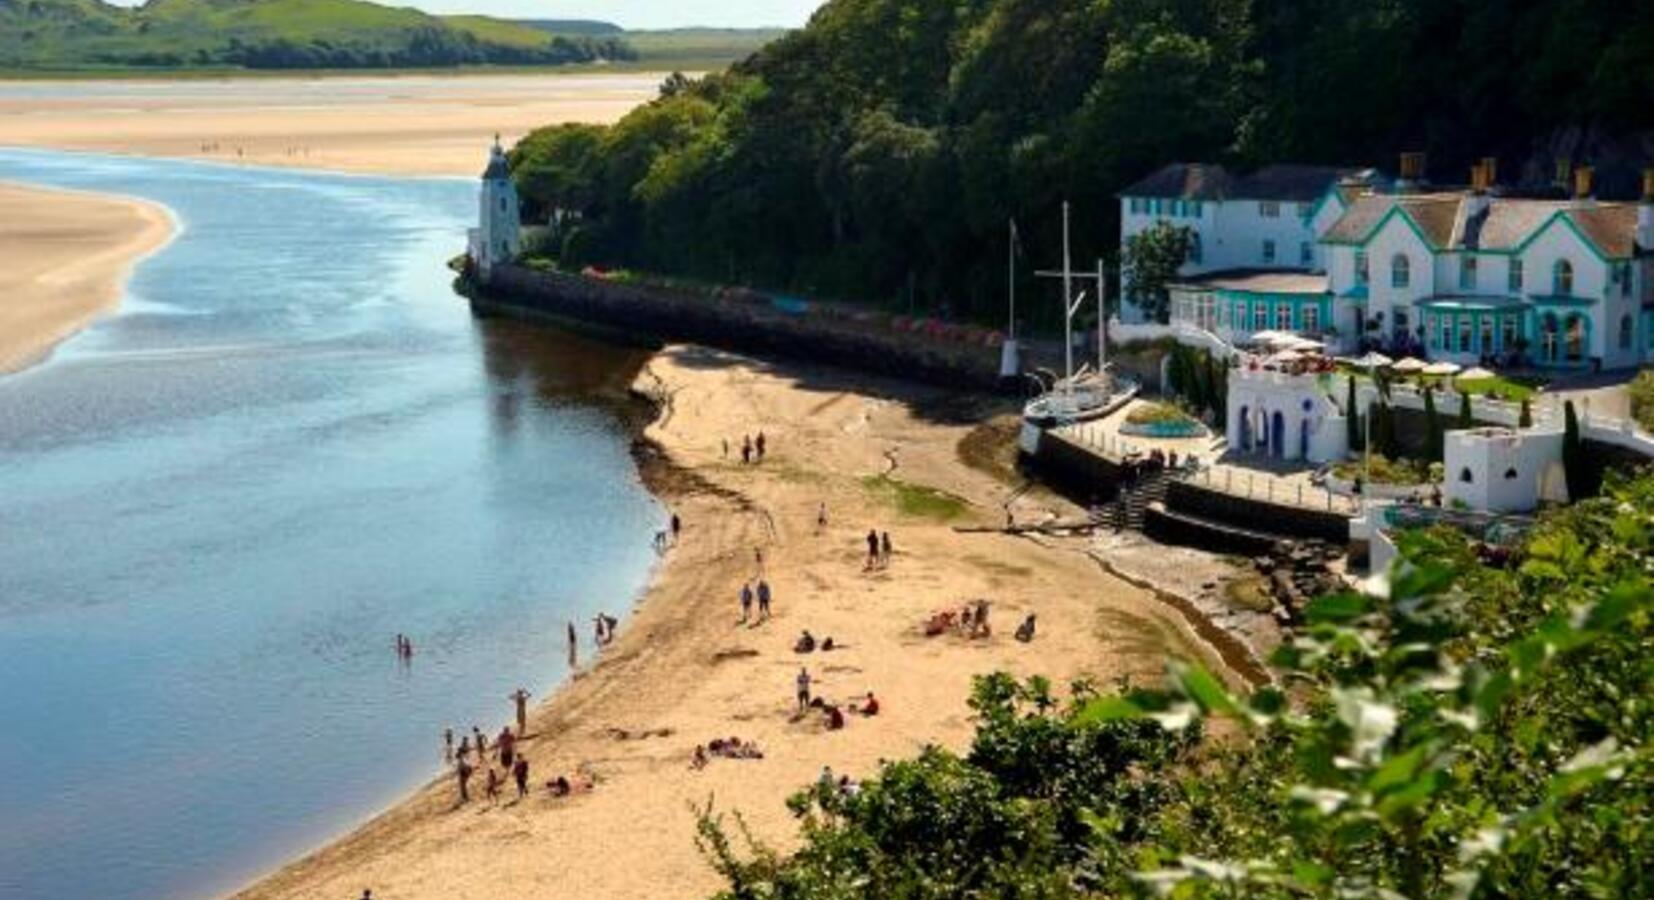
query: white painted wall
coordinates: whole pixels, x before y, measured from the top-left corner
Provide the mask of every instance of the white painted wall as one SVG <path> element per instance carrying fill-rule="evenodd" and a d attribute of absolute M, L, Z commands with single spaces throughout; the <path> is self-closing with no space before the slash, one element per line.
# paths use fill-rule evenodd
<path fill-rule="evenodd" d="M 1399 308 L 1407 316 L 1409 330 L 1416 330 L 1418 317 L 1413 305 L 1416 300 L 1430 296 L 1438 291 L 1437 274 L 1432 253 L 1403 213 L 1396 213 L 1371 237 L 1366 246 L 1370 277 L 1368 288 L 1368 318 L 1383 314 L 1381 334 L 1387 338 L 1394 333 L 1395 314 Z M 1409 259 L 1410 277 L 1406 287 L 1393 287 L 1391 267 L 1393 259 L 1398 255 Z M 1352 251 L 1350 262 L 1352 283 L 1354 279 L 1354 255 Z"/>
<path fill-rule="evenodd" d="M 1562 432 L 1558 430 L 1480 428 L 1447 432 L 1444 437 L 1444 497 L 1448 503 L 1461 502 L 1473 510 L 1505 513 L 1533 511 L 1541 499 L 1567 500 L 1565 481 L 1561 474 Z"/>
<path fill-rule="evenodd" d="M 1284 439 L 1280 458 L 1288 460 L 1304 459 L 1300 430 L 1307 424 L 1309 434 L 1307 460 L 1322 463 L 1344 459 L 1348 452 L 1346 426 L 1343 414 L 1322 389 L 1319 376 L 1235 368 L 1229 374 L 1226 438 L 1231 451 L 1246 453 L 1246 422 L 1250 421 L 1251 446 L 1256 447 L 1259 428 L 1271 428 L 1275 412 L 1283 415 Z M 1262 455 L 1276 456 L 1272 447 Z"/>
<path fill-rule="evenodd" d="M 473 257 L 486 276 L 493 265 L 508 262 L 522 251 L 519 199 L 512 180 L 505 178 L 484 179 L 479 195 L 479 226 L 473 244 Z M 503 155 L 497 145 L 492 152 L 496 155 Z"/>

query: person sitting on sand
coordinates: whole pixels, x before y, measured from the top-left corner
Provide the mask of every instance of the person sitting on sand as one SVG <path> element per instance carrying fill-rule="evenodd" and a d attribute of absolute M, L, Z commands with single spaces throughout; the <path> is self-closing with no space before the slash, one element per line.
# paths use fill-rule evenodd
<path fill-rule="evenodd" d="M 971 638 L 985 638 L 991 636 L 991 629 L 988 621 L 989 603 L 988 599 L 978 599 L 975 603 L 975 608 L 971 625 Z"/>
<path fill-rule="evenodd" d="M 806 629 L 795 643 L 793 649 L 795 653 L 808 653 L 814 651 L 816 647 L 816 641 L 812 634 Z"/>
<path fill-rule="evenodd" d="M 866 695 L 865 702 L 859 706 L 852 705 L 851 709 L 869 717 L 877 715 L 881 708 L 879 702 L 873 693 L 870 690 Z"/>
<path fill-rule="evenodd" d="M 554 779 L 550 780 L 545 784 L 553 797 L 566 797 L 573 793 L 572 787 L 566 776 L 560 775 Z"/>
<path fill-rule="evenodd" d="M 957 623 L 957 616 L 955 612 L 948 610 L 934 613 L 926 623 L 924 629 L 925 636 L 932 637 L 943 634 L 955 628 Z"/>
<path fill-rule="evenodd" d="M 690 766 L 692 770 L 700 770 L 705 768 L 708 763 L 708 759 L 706 749 L 704 745 L 696 745 L 693 752 Z"/>
<path fill-rule="evenodd" d="M 845 717 L 839 706 L 835 704 L 831 704 L 826 707 L 826 726 L 828 730 L 840 730 L 844 728 L 845 724 Z"/>
<path fill-rule="evenodd" d="M 1014 635 L 1016 640 L 1023 643 L 1027 643 L 1031 642 L 1035 635 L 1036 625 L 1036 614 L 1030 613 L 1022 623 L 1017 628 Z"/>
<path fill-rule="evenodd" d="M 838 646 L 832 637 L 828 636 L 822 641 L 820 649 L 824 652 L 832 651 Z"/>

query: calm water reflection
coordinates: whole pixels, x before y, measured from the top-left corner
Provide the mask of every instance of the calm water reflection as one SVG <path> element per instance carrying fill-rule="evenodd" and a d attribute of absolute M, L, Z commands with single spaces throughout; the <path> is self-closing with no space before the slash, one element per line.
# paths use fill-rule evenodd
<path fill-rule="evenodd" d="M 138 270 L 122 313 L 69 342 L 46 364 L 0 380 L 0 811 L 0 896 L 126 898 L 210 895 L 354 823 L 437 770 L 442 725 L 498 727 L 508 713 L 507 692 L 521 683 L 543 695 L 563 673 L 562 623 L 624 608 L 646 578 L 658 509 L 640 486 L 613 406 L 638 363 L 637 356 L 552 331 L 474 320 L 449 290 L 443 260 L 460 248 L 475 196 L 472 182 L 344 177 L 62 154 L 0 151 L 0 178 L 137 195 L 166 203 L 182 220 L 179 238 Z M 390 647 L 395 632 L 412 634 L 418 653 L 410 669 L 399 669 Z"/>

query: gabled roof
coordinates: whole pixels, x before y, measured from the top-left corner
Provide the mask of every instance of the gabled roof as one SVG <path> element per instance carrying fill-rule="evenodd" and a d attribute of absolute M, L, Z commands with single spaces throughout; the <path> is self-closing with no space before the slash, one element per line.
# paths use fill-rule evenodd
<path fill-rule="evenodd" d="M 1629 204 L 1592 204 L 1568 209 L 1564 214 L 1578 228 L 1579 232 L 1605 256 L 1611 258 L 1628 258 L 1636 254 L 1635 237 L 1638 214 L 1636 206 Z"/>
<path fill-rule="evenodd" d="M 1445 194 L 1396 195 L 1366 194 L 1356 198 L 1349 208 L 1329 229 L 1323 240 L 1334 243 L 1362 244 L 1372 237 L 1392 216 L 1400 215 L 1432 250 L 1449 248 L 1453 238 L 1460 199 L 1459 195 Z"/>
<path fill-rule="evenodd" d="M 1239 199 L 1310 203 L 1320 200 L 1344 178 L 1371 176 L 1366 170 L 1321 166 L 1281 164 L 1267 166 L 1247 175 L 1235 176 L 1220 165 L 1199 163 L 1172 163 L 1122 190 L 1119 197 L 1149 197 L 1212 201 Z"/>

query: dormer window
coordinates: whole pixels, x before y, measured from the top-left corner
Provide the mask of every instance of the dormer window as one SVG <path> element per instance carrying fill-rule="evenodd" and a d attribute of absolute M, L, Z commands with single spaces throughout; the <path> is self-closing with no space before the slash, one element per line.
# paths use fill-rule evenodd
<path fill-rule="evenodd" d="M 1266 218 L 1278 218 L 1280 215 L 1280 204 L 1276 201 L 1259 201 L 1259 208 L 1260 215 Z"/>
<path fill-rule="evenodd" d="M 1571 296 L 1573 292 L 1574 280 L 1573 266 L 1567 259 L 1560 259 L 1553 265 L 1553 294 L 1560 296 Z"/>

